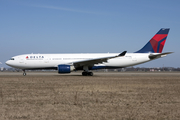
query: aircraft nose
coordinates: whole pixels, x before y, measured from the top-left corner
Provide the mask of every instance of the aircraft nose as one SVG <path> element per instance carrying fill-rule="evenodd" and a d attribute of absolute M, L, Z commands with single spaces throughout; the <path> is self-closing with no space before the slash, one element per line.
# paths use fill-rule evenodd
<path fill-rule="evenodd" d="M 10 62 L 9 60 L 5 62 L 6 65 L 10 65 L 9 61 Z"/>

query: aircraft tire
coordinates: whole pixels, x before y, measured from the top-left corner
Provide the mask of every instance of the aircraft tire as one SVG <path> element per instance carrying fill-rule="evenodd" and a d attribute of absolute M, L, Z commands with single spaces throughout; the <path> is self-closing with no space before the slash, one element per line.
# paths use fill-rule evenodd
<path fill-rule="evenodd" d="M 93 72 L 82 72 L 82 75 L 85 76 L 93 76 Z"/>
<path fill-rule="evenodd" d="M 89 77 L 90 76 L 93 76 L 93 72 L 88 72 Z"/>
<path fill-rule="evenodd" d="M 26 73 L 24 71 L 23 76 L 26 76 Z"/>
<path fill-rule="evenodd" d="M 82 72 L 83 77 L 84 76 L 87 76 L 88 75 L 87 72 Z"/>

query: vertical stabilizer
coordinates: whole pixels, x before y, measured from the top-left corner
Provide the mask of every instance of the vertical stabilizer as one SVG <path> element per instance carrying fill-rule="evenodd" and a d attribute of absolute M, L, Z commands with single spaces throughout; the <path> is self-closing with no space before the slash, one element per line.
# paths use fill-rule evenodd
<path fill-rule="evenodd" d="M 143 48 L 136 52 L 134 53 L 162 53 L 163 48 L 165 44 L 168 34 L 168 33 L 170 29 L 168 28 L 163 28 L 159 30 L 154 36 Z"/>

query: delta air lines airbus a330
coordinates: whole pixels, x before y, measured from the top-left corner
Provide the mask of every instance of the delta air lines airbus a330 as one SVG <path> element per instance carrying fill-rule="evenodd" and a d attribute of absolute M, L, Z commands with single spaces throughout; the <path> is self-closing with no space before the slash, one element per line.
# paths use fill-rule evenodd
<path fill-rule="evenodd" d="M 168 52 L 162 53 L 163 48 L 165 44 L 169 29 L 161 28 L 155 35 L 143 48 L 133 53 L 126 53 L 126 51 L 123 52 L 119 54 L 117 53 L 110 53 L 82 54 L 26 54 L 13 57 L 5 63 L 7 64 L 7 65 L 12 67 L 21 69 L 24 71 L 23 75 L 26 75 L 25 70 L 42 69 L 54 69 L 58 71 L 58 73 L 69 73 L 76 70 L 83 70 L 82 75 L 85 76 L 93 76 L 93 73 L 89 70 L 102 69 L 122 68 L 135 65 L 143 63 L 159 58 L 166 56 L 166 55 L 171 53 L 173 52 Z"/>

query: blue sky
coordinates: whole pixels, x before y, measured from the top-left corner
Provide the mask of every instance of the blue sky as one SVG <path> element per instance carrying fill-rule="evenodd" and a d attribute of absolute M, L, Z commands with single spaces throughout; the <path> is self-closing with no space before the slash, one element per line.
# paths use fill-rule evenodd
<path fill-rule="evenodd" d="M 135 52 L 144 46 L 154 35 L 161 28 L 170 28 L 170 30 L 163 52 L 176 52 L 167 56 L 167 57 L 152 61 L 135 67 L 161 67 L 165 66 L 170 67 L 180 67 L 180 51 L 179 49 L 180 41 L 178 36 L 180 31 L 180 6 L 180 0 L 152 0 L 150 1 L 140 0 L 75 0 L 12 0 L 0 0 L 0 60 L 3 64 L 0 66 L 7 67 L 4 62 L 13 56 L 29 53 L 108 53 L 106 52 L 115 53 L 119 53 L 125 50 L 129 52 Z"/>

